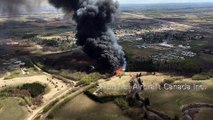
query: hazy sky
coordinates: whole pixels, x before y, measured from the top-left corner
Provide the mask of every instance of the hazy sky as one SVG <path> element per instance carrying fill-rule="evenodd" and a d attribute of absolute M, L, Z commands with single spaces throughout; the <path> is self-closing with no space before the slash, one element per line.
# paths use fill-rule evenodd
<path fill-rule="evenodd" d="M 120 4 L 121 3 L 135 3 L 133 4 L 138 3 L 136 4 L 143 3 L 187 3 L 191 2 L 189 3 L 198 2 L 213 2 L 213 0 L 118 0 Z"/>

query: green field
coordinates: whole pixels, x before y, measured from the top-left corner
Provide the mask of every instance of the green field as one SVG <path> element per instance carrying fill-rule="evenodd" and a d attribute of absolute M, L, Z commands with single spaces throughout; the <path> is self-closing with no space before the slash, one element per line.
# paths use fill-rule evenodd
<path fill-rule="evenodd" d="M 192 80 L 191 78 L 187 78 L 179 76 L 175 76 L 171 77 L 167 75 L 161 74 L 163 75 L 144 75 L 140 78 L 142 79 L 145 86 L 158 84 L 165 80 L 173 80 L 174 84 L 182 85 L 185 84 L 190 85 L 190 90 L 166 90 L 162 88 L 160 89 L 162 90 L 156 89 L 145 89 L 145 90 L 141 92 L 141 96 L 145 98 L 149 98 L 151 104 L 151 108 L 161 111 L 170 116 L 174 118 L 175 115 L 180 116 L 181 119 L 182 113 L 180 108 L 183 104 L 184 105 L 195 103 L 212 103 L 213 105 L 213 96 L 212 92 L 213 88 L 213 79 L 211 79 L 199 81 Z M 121 79 L 117 78 L 113 78 L 113 80 L 103 83 L 98 84 L 104 88 L 108 88 L 112 87 L 112 89 L 107 90 L 103 89 L 102 88 L 103 93 L 112 94 L 116 93 L 117 95 L 122 94 L 123 94 L 124 89 L 121 93 L 122 88 L 118 89 L 113 89 L 113 85 L 114 86 L 128 86 L 129 84 L 130 77 L 128 76 L 123 76 Z M 202 85 L 208 89 L 202 90 L 195 90 L 193 87 L 194 84 L 198 85 Z M 201 120 L 206 120 L 204 119 L 198 119 Z"/>
<path fill-rule="evenodd" d="M 199 91 L 193 90 L 186 91 L 180 90 L 174 90 L 170 91 L 164 90 L 156 91 L 145 91 L 140 94 L 144 97 L 148 97 L 150 99 L 151 105 L 152 107 L 156 109 L 164 112 L 173 117 L 176 115 L 177 115 L 181 116 L 182 114 L 180 108 L 183 105 L 194 103 L 212 103 L 213 105 L 213 94 L 211 94 L 213 89 L 213 81 L 211 80 L 207 80 L 207 81 L 200 83 L 206 86 L 208 86 L 206 90 L 197 90 Z M 190 83 L 184 82 L 185 83 L 190 84 L 191 82 Z M 201 120 L 206 120 L 207 119 L 203 119 Z M 197 82 L 196 84 L 198 84 Z M 202 119 L 198 119 L 200 120 Z"/>
<path fill-rule="evenodd" d="M 211 109 L 207 110 L 203 110 L 199 112 L 199 116 L 198 114 L 195 119 L 198 120 L 202 120 L 200 119 L 207 120 L 212 120 L 213 116 L 212 111 Z"/>
<path fill-rule="evenodd" d="M 81 94 L 69 102 L 67 104 L 57 111 L 55 116 L 54 117 L 55 120 L 130 120 L 130 119 L 124 116 L 122 111 L 120 110 L 118 106 L 111 102 L 102 104 L 101 103 L 97 103 L 93 101 L 86 96 L 82 94 Z"/>
<path fill-rule="evenodd" d="M 22 72 L 24 71 L 20 69 L 16 69 L 8 71 L 9 74 L 4 77 L 4 80 L 7 80 L 19 77 L 27 77 L 37 75 L 41 75 L 42 73 L 35 68 L 31 62 L 31 61 L 28 60 L 28 58 L 20 58 L 20 60 L 22 60 L 26 65 L 25 64 L 26 72 L 30 73 L 28 74 Z"/>
<path fill-rule="evenodd" d="M 10 72 L 9 75 L 8 75 L 3 79 L 7 80 L 19 77 L 27 77 L 37 75 L 41 75 L 42 73 L 38 71 L 34 68 L 28 68 L 29 74 L 23 74 L 21 70 L 15 70 Z"/>
<path fill-rule="evenodd" d="M 0 111 L 0 120 L 23 120 L 27 115 L 27 110 L 23 107 L 20 106 L 18 102 L 18 98 L 8 98 L 2 99 L 1 97 L 0 102 L 3 106 L 1 110 Z"/>

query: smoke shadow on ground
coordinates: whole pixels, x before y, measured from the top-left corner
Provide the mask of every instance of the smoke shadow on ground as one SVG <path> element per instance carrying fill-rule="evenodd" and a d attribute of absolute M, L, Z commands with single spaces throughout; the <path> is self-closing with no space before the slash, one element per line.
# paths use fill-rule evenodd
<path fill-rule="evenodd" d="M 75 72 L 84 72 L 88 73 L 92 72 L 107 73 L 105 72 L 109 71 L 100 64 L 98 64 L 96 60 L 92 59 L 86 54 L 83 51 L 81 47 L 74 49 L 70 51 L 58 54 L 54 54 L 45 56 L 42 56 L 43 61 L 47 68 L 60 71 L 61 70 L 67 70 Z"/>
<path fill-rule="evenodd" d="M 27 22 L 23 21 L 7 20 L 4 20 L 6 21 L 0 22 L 0 40 L 8 39 L 17 38 L 20 40 L 22 40 L 19 37 L 23 36 L 28 33 L 34 31 L 32 30 L 36 28 L 37 27 L 31 24 L 30 25 L 30 21 Z"/>

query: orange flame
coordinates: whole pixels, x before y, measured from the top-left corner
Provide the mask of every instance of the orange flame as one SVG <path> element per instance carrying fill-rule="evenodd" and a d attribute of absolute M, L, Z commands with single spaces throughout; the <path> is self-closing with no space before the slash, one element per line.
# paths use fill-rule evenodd
<path fill-rule="evenodd" d="M 120 69 L 116 70 L 116 75 L 121 75 L 123 72 L 122 68 L 118 68 Z"/>

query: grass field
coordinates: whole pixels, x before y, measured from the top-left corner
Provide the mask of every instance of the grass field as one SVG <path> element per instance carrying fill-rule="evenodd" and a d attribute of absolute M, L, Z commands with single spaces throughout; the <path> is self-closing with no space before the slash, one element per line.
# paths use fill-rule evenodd
<path fill-rule="evenodd" d="M 181 105 L 189 104 L 192 103 L 196 103 L 196 102 L 200 103 L 205 102 L 209 103 L 213 103 L 213 95 L 212 95 L 209 93 L 213 90 L 212 88 L 204 91 L 164 91 L 166 90 L 160 91 L 146 91 L 141 94 L 143 95 L 141 96 L 150 98 L 151 104 L 151 106 L 158 110 L 160 110 L 169 115 L 175 117 L 173 116 L 177 115 L 181 116 L 182 114 L 180 110 Z"/>
<path fill-rule="evenodd" d="M 179 90 L 173 91 L 165 91 L 167 90 L 159 91 L 144 91 L 142 94 L 143 97 L 147 97 L 150 98 L 151 103 L 154 108 L 158 110 L 160 110 L 172 116 L 178 115 L 181 116 L 182 114 L 180 110 L 180 108 L 182 105 L 194 103 L 203 103 L 201 102 L 213 103 L 213 96 L 211 93 L 213 89 L 212 84 L 213 83 L 211 83 L 211 87 L 209 87 L 205 90 L 201 91 L 192 90 L 188 91 L 177 91 Z M 210 80 L 209 83 L 211 82 Z M 202 120 L 204 120 L 203 118 Z"/>
<path fill-rule="evenodd" d="M 196 103 L 200 103 L 204 102 L 211 103 L 213 104 L 213 94 L 211 94 L 213 90 L 213 80 L 211 79 L 203 81 L 195 81 L 190 78 L 183 78 L 183 79 L 175 81 L 174 85 L 175 84 L 185 84 L 190 85 L 197 84 L 201 84 L 208 88 L 205 90 L 197 90 L 193 89 L 189 90 L 157 90 L 159 89 L 146 90 L 141 93 L 142 96 L 145 97 L 149 98 L 151 103 L 151 106 L 157 110 L 159 110 L 171 116 L 172 117 L 176 116 L 174 115 L 182 116 L 182 113 L 180 109 L 181 106 L 187 104 Z M 117 85 L 116 89 L 102 89 L 104 93 L 113 94 L 122 94 L 124 93 L 120 91 L 125 91 L 125 89 L 123 89 L 119 86 L 128 86 L 130 82 L 128 82 L 131 78 L 132 77 L 125 76 L 120 79 L 117 77 L 112 78 L 112 80 L 104 83 L 100 83 L 103 88 L 115 88 Z M 145 86 L 153 84 L 153 85 L 158 84 L 164 80 L 166 79 L 176 77 L 163 74 L 158 74 L 156 75 L 145 75 L 140 78 L 143 80 Z M 201 120 L 205 120 L 203 119 L 198 119 Z M 203 116 L 205 117 L 205 113 Z"/>
<path fill-rule="evenodd" d="M 129 81 L 131 80 L 131 76 L 129 75 L 133 75 L 137 73 L 126 72 L 125 75 L 120 78 L 115 76 L 110 79 L 110 81 L 104 82 L 99 84 L 99 86 L 101 90 L 106 95 L 124 95 L 128 93 L 130 87 L 129 86 Z M 161 75 L 144 75 L 142 78 L 142 79 L 145 84 L 145 85 L 158 84 L 161 82 L 165 79 L 167 79 L 171 77 L 167 75 L 159 74 Z M 144 74 L 146 74 L 145 72 Z"/>
<path fill-rule="evenodd" d="M 69 102 L 59 110 L 55 116 L 54 120 L 130 120 L 129 118 L 125 117 L 120 109 L 115 104 L 111 102 L 102 104 L 94 102 L 86 96 L 82 94 L 81 94 Z"/>
<path fill-rule="evenodd" d="M 27 116 L 27 112 L 25 108 L 21 107 L 18 102 L 18 98 L 6 98 L 4 99 L 0 98 L 0 102 L 3 106 L 1 110 L 0 111 L 0 120 L 22 120 Z"/>
<path fill-rule="evenodd" d="M 7 80 L 19 77 L 25 77 L 37 75 L 43 74 L 41 73 L 34 68 L 30 68 L 28 69 L 29 73 L 30 74 L 23 74 L 21 70 L 17 70 L 11 71 L 9 75 L 4 78 L 6 80 Z"/>
<path fill-rule="evenodd" d="M 195 120 L 202 120 L 200 119 L 207 120 L 212 120 L 213 117 L 212 110 L 203 110 L 198 113 L 200 114 L 196 116 Z"/>

